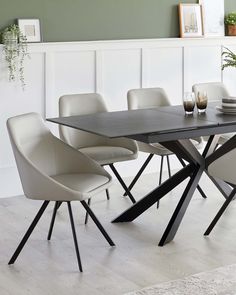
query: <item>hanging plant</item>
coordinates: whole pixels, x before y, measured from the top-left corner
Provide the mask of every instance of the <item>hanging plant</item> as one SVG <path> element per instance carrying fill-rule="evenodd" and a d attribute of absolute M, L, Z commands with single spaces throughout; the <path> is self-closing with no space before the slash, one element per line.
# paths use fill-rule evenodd
<path fill-rule="evenodd" d="M 24 90 L 26 83 L 25 85 L 24 70 L 24 62 L 26 57 L 30 57 L 27 48 L 26 38 L 22 33 L 19 28 L 18 25 L 13 24 L 4 29 L 1 34 L 2 38 L 3 46 L 3 52 L 5 56 L 5 59 L 7 63 L 9 76 L 9 82 L 14 81 L 18 78 L 19 78 L 23 90 Z"/>

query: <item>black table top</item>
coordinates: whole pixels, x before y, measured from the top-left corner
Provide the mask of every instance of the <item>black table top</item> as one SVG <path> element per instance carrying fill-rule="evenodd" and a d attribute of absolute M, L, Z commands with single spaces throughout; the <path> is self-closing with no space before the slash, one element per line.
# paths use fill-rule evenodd
<path fill-rule="evenodd" d="M 100 135 L 112 138 L 123 137 L 127 137 L 147 142 L 157 142 L 166 141 L 174 139 L 189 138 L 196 136 L 216 134 L 231 132 L 236 132 L 236 115 L 228 115 L 221 113 L 215 109 L 215 106 L 221 104 L 221 102 L 210 103 L 205 114 L 197 114 L 196 110 L 192 116 L 185 116 L 183 106 L 175 106 L 161 107 L 154 109 L 145 109 L 126 111 L 108 112 L 77 116 L 54 118 L 47 119 L 48 121 Z"/>

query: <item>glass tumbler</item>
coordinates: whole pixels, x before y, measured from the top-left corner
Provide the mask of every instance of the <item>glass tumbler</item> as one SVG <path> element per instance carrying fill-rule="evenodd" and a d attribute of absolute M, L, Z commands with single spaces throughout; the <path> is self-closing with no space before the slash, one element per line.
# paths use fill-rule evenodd
<path fill-rule="evenodd" d="M 207 106 L 208 101 L 207 92 L 205 91 L 199 91 L 197 94 L 196 100 L 197 110 L 198 108 L 198 113 L 205 113 Z"/>
<path fill-rule="evenodd" d="M 183 105 L 185 112 L 186 115 L 192 115 L 194 110 L 195 104 L 195 96 L 193 92 L 185 92 L 183 98 Z"/>

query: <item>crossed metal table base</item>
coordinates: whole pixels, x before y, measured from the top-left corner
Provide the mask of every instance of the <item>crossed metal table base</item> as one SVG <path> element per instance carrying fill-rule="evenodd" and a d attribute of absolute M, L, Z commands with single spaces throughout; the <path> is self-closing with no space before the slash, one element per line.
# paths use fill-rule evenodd
<path fill-rule="evenodd" d="M 163 246 L 167 243 L 173 240 L 176 234 L 190 202 L 194 192 L 204 171 L 207 174 L 226 199 L 232 191 L 232 187 L 223 181 L 216 179 L 209 175 L 207 171 L 207 166 L 213 161 L 232 149 L 235 148 L 236 136 L 233 137 L 216 150 L 219 135 L 211 135 L 202 154 L 197 150 L 189 139 L 179 140 L 166 142 L 162 142 L 161 144 L 176 154 L 180 158 L 184 159 L 188 164 L 175 174 L 137 202 L 112 221 L 113 223 L 124 222 L 130 222 L 134 220 L 162 198 L 183 181 L 189 177 L 190 178 L 171 218 L 158 245 Z"/>

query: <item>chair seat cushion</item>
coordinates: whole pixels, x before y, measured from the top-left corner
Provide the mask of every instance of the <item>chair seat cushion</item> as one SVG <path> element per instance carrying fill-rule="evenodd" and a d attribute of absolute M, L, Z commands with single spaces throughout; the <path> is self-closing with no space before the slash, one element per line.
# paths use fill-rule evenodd
<path fill-rule="evenodd" d="M 90 147 L 80 148 L 79 151 L 85 154 L 102 165 L 104 165 L 117 162 L 129 160 L 136 158 L 135 154 L 130 150 L 129 149 L 117 146 L 93 146 L 95 147 Z"/>
<path fill-rule="evenodd" d="M 162 145 L 158 143 L 146 144 L 147 143 L 138 142 L 139 150 L 143 152 L 148 153 L 154 154 L 162 156 L 163 155 L 170 155 L 174 153 L 172 152 L 166 148 Z M 198 149 L 200 149 L 202 146 L 202 144 L 200 140 L 196 139 L 191 139 L 192 144 Z"/>
<path fill-rule="evenodd" d="M 89 193 L 94 191 L 95 190 L 100 189 L 98 188 L 109 182 L 109 178 L 105 176 L 96 174 L 82 173 L 80 174 L 61 174 L 52 176 L 53 179 L 65 186 L 75 191 L 77 191 L 83 194 L 84 193 Z"/>
<path fill-rule="evenodd" d="M 236 134 L 234 133 L 228 133 L 224 134 L 221 134 L 220 138 L 219 139 L 218 143 L 222 145 L 223 144 L 228 140 Z"/>

